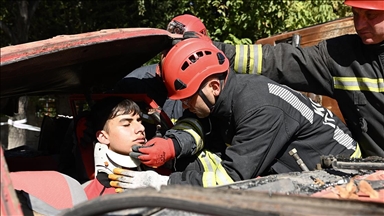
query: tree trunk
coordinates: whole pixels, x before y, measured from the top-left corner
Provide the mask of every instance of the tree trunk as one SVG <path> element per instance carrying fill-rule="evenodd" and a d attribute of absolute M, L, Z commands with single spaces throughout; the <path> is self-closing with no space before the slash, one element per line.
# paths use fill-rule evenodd
<path fill-rule="evenodd" d="M 20 0 L 16 2 L 19 10 L 19 14 L 15 18 L 15 24 L 11 32 L 7 32 L 11 37 L 12 44 L 14 45 L 28 42 L 28 33 L 30 25 L 30 22 L 36 10 L 40 0 Z M 8 133 L 8 150 L 26 144 L 26 130 L 22 129 L 16 128 L 10 125 Z M 26 110 L 28 98 L 25 96 L 19 98 L 18 107 L 18 113 L 11 117 L 12 120 L 18 120 L 25 119 L 27 115 L 26 114 Z M 3 30 L 9 30 L 9 28 L 3 24 L 1 26 Z"/>
<path fill-rule="evenodd" d="M 17 128 L 11 125 L 9 125 L 8 136 L 8 149 L 17 148 L 15 147 L 21 146 L 26 144 L 26 130 Z M 26 111 L 25 113 L 28 98 L 25 96 L 19 98 L 18 109 L 18 113 L 16 114 L 12 117 L 9 117 L 14 121 L 24 119 L 26 118 Z"/>

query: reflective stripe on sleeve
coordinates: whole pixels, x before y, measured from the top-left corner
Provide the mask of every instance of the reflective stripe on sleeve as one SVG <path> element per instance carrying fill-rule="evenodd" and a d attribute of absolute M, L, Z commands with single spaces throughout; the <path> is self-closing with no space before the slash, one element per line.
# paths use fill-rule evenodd
<path fill-rule="evenodd" d="M 337 141 L 338 143 L 342 145 L 346 148 L 349 149 L 356 150 L 356 148 L 355 144 L 357 144 L 353 139 L 352 137 L 351 137 L 347 134 L 341 129 L 337 126 L 336 127 L 334 131 L 333 139 Z"/>
<path fill-rule="evenodd" d="M 194 139 L 197 146 L 196 151 L 196 152 L 201 150 L 204 146 L 204 144 L 203 139 L 204 139 L 203 135 L 203 131 L 202 127 L 200 123 L 197 119 L 191 118 L 186 118 L 177 121 L 175 126 L 172 129 L 185 131 L 186 132 L 190 134 Z"/>
<path fill-rule="evenodd" d="M 214 154 L 206 150 L 205 150 L 200 153 L 198 157 L 203 166 L 204 170 L 204 171 L 202 179 L 203 187 L 211 187 L 219 185 L 227 184 L 232 183 L 234 182 L 232 178 L 229 176 L 224 168 L 221 164 L 221 158 Z"/>
<path fill-rule="evenodd" d="M 256 50 L 255 48 L 254 55 L 255 56 L 254 60 L 257 61 L 257 64 L 253 66 L 253 70 L 252 73 L 254 74 L 258 73 L 256 74 L 261 74 L 262 68 L 262 45 L 260 44 L 254 46 L 258 47 L 257 48 Z"/>
<path fill-rule="evenodd" d="M 237 73 L 250 74 L 261 74 L 262 66 L 262 46 L 259 44 L 255 45 L 236 45 L 236 52 L 234 65 L 234 69 Z"/>
<path fill-rule="evenodd" d="M 279 97 L 288 103 L 298 111 L 305 118 L 312 124 L 313 124 L 313 118 L 314 118 L 313 114 L 314 114 L 313 110 L 304 103 L 295 95 L 291 92 L 283 87 L 272 83 L 268 83 L 269 94 L 270 93 Z"/>
<path fill-rule="evenodd" d="M 244 56 L 244 51 L 245 45 L 236 45 L 236 50 L 234 66 L 234 70 L 239 73 L 248 73 L 244 70 L 247 68 L 243 68 L 244 62 L 247 57 L 248 56 Z"/>
<path fill-rule="evenodd" d="M 171 117 L 171 121 L 173 124 L 177 124 L 176 123 L 178 119 L 172 118 Z"/>
<path fill-rule="evenodd" d="M 351 158 L 361 158 L 362 156 L 360 148 L 358 142 L 356 145 L 356 148 L 354 152 L 350 157 Z"/>
<path fill-rule="evenodd" d="M 384 79 L 380 78 L 378 79 L 374 79 L 363 77 L 333 77 L 334 83 L 334 87 L 335 89 L 339 89 L 351 91 L 361 91 L 380 92 L 384 92 Z"/>

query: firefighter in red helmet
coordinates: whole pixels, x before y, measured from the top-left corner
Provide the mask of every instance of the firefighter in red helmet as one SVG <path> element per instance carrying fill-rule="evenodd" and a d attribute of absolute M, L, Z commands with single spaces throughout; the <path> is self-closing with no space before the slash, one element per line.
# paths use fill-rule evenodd
<path fill-rule="evenodd" d="M 231 183 L 237 181 L 254 178 L 261 175 L 298 171 L 302 171 L 297 162 L 289 153 L 294 147 L 299 153 L 304 164 L 311 170 L 315 169 L 321 155 L 333 155 L 358 156 L 359 151 L 357 143 L 351 138 L 350 132 L 338 117 L 329 111 L 302 94 L 263 76 L 252 76 L 234 73 L 225 54 L 211 43 L 197 38 L 182 40 L 171 48 L 164 59 L 162 67 L 162 79 L 168 91 L 169 98 L 182 101 L 184 108 L 188 109 L 201 119 L 211 122 L 211 130 L 209 134 L 204 133 L 204 145 L 194 146 L 194 137 L 198 132 L 177 130 L 173 129 L 168 130 L 164 138 L 155 138 L 155 142 L 137 147 L 135 151 L 137 158 L 146 164 L 150 159 L 154 163 L 163 162 L 171 159 L 170 155 L 177 158 L 176 163 L 184 157 L 188 158 L 195 154 L 197 158 L 184 169 L 171 173 L 167 182 L 161 184 L 188 184 L 208 187 Z M 153 172 L 145 172 L 125 171 L 126 188 L 134 188 L 148 186 L 152 186 L 159 175 Z M 149 158 L 148 149 L 157 148 L 160 158 Z M 156 187 L 161 186 L 159 182 Z"/>
<path fill-rule="evenodd" d="M 228 74 L 229 66 L 229 62 L 224 53 L 220 51 L 211 43 L 205 43 L 196 45 L 203 42 L 201 40 L 193 39 L 189 39 L 178 45 L 176 45 L 179 49 L 172 49 L 173 52 L 167 54 L 164 59 L 163 68 L 164 72 L 162 78 L 167 89 L 169 98 L 176 100 L 182 100 L 185 104 L 185 99 L 190 97 L 197 92 L 203 80 L 212 75 L 219 73 L 223 73 Z M 191 54 L 183 61 L 178 60 L 187 54 L 185 53 Z M 168 72 L 173 70 L 173 73 Z"/>
<path fill-rule="evenodd" d="M 328 96 L 336 100 L 347 125 L 351 131 L 353 136 L 359 143 L 363 157 L 372 156 L 379 156 L 384 157 L 384 41 L 384 0 L 345 0 L 345 4 L 352 7 L 355 28 L 357 34 L 340 36 L 322 41 L 317 45 L 310 47 L 293 47 L 282 43 L 275 46 L 267 45 L 238 45 L 235 52 L 226 55 L 234 58 L 234 68 L 238 73 L 253 74 L 262 74 L 278 82 L 299 90 Z M 255 50 L 255 52 L 246 52 L 249 50 Z"/>
<path fill-rule="evenodd" d="M 132 92 L 139 93 L 149 93 L 149 96 L 154 99 L 159 106 L 161 106 L 165 113 L 170 117 L 173 122 L 176 122 L 183 114 L 183 110 L 180 101 L 176 101 L 167 99 L 167 92 L 159 78 L 161 71 L 160 64 L 153 64 L 138 68 L 130 73 L 116 84 L 113 91 L 119 93 L 128 93 Z M 169 32 L 177 34 L 183 34 L 185 38 L 198 37 L 210 41 L 221 50 L 225 50 L 225 53 L 234 51 L 234 46 L 220 42 L 215 41 L 211 41 L 208 35 L 208 32 L 205 26 L 199 18 L 193 15 L 188 14 L 184 14 L 175 17 L 168 23 L 167 29 Z M 165 53 L 168 50 L 164 50 Z"/>

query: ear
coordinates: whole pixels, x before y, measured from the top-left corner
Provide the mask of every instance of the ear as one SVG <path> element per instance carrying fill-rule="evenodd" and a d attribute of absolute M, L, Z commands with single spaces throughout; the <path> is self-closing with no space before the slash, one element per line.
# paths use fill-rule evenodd
<path fill-rule="evenodd" d="M 98 141 L 103 144 L 108 144 L 110 143 L 108 134 L 107 132 L 103 130 L 100 130 L 96 132 L 96 136 Z"/>
<path fill-rule="evenodd" d="M 209 85 L 211 88 L 214 96 L 218 96 L 220 94 L 221 90 L 220 85 L 220 81 L 216 79 L 215 79 L 211 80 L 211 81 Z"/>

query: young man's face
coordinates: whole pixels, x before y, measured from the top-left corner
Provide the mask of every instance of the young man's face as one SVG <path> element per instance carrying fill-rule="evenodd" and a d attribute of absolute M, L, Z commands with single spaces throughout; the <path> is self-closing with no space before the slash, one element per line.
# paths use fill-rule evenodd
<path fill-rule="evenodd" d="M 366 44 L 377 44 L 383 41 L 384 41 L 384 11 L 378 10 L 370 10 L 358 8 L 352 8 L 352 9 L 354 16 L 354 23 L 357 34 L 361 37 L 363 43 Z"/>
<path fill-rule="evenodd" d="M 130 114 L 126 114 L 122 115 L 117 115 L 115 118 L 107 120 L 105 130 L 101 131 L 103 132 L 107 143 L 104 144 L 109 144 L 109 149 L 117 153 L 127 155 L 132 151 L 132 146 L 137 144 L 142 145 L 146 143 L 145 134 L 145 129 L 141 122 L 141 118 L 138 114 L 134 115 Z"/>

